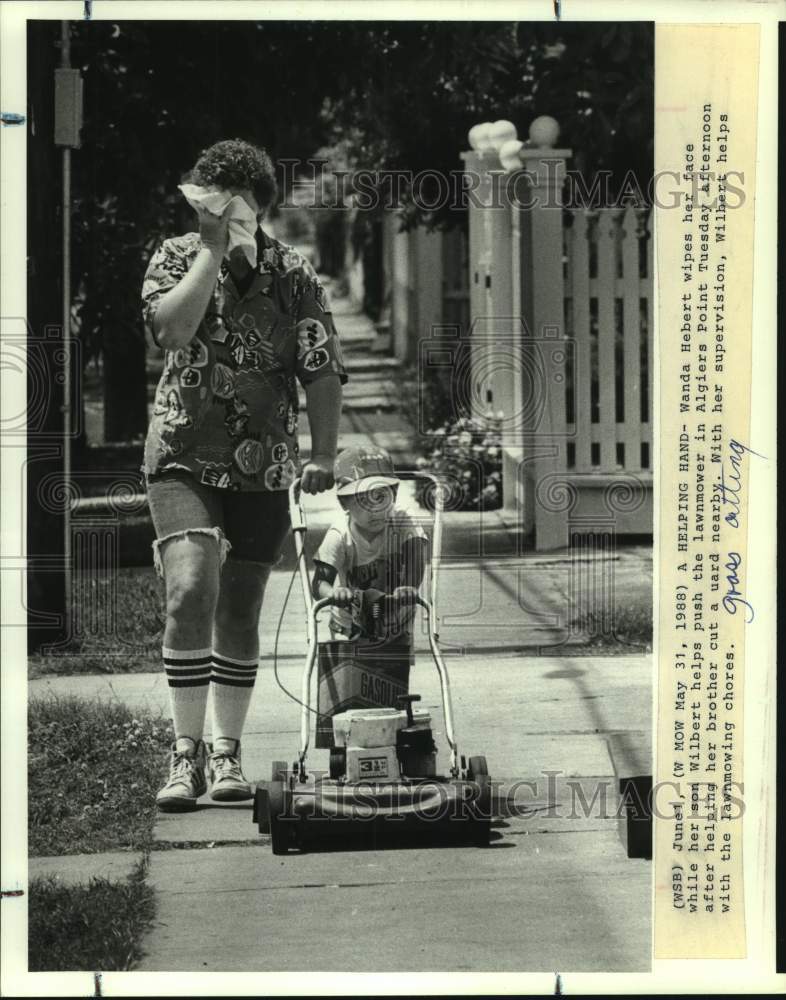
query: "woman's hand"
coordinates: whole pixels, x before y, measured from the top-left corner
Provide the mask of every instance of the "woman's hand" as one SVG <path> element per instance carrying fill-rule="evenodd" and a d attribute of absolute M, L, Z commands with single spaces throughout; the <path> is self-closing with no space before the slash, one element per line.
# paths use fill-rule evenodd
<path fill-rule="evenodd" d="M 204 247 L 223 257 L 228 247 L 229 233 L 230 203 L 228 203 L 221 215 L 217 216 L 201 207 L 196 209 L 199 222 L 200 237 Z"/>
<path fill-rule="evenodd" d="M 301 477 L 301 489 L 305 492 L 311 494 L 318 494 L 331 488 L 334 483 L 334 459 L 329 456 L 314 455 L 305 465 Z"/>

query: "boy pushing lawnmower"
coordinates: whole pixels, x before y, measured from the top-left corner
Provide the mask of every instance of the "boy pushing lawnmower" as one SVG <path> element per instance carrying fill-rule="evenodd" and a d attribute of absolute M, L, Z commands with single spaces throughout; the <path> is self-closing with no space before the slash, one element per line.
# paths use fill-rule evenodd
<path fill-rule="evenodd" d="M 337 496 L 343 512 L 328 529 L 316 555 L 312 591 L 314 598 L 332 597 L 335 601 L 329 626 L 334 640 L 411 638 L 407 630 L 414 613 L 410 599 L 411 588 L 418 588 L 423 578 L 427 546 L 425 534 L 406 511 L 396 505 L 400 479 L 395 477 L 391 458 L 385 450 L 357 447 L 344 450 L 337 458 L 334 469 Z"/>

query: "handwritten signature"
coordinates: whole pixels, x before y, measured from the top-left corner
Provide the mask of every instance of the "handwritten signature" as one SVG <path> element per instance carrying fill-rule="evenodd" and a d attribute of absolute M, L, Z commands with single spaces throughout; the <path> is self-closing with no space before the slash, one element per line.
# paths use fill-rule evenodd
<path fill-rule="evenodd" d="M 724 520 L 735 530 L 739 528 L 739 518 L 741 503 L 741 493 L 743 489 L 743 460 L 746 453 L 764 458 L 764 456 L 732 438 L 729 443 L 730 453 L 728 459 L 731 470 L 727 473 L 725 465 L 721 466 L 720 479 L 716 486 L 720 494 L 722 504 L 731 508 L 724 514 Z M 723 567 L 727 570 L 726 580 L 729 588 L 722 601 L 725 610 L 732 615 L 736 614 L 739 606 L 744 606 L 750 614 L 745 623 L 753 622 L 755 615 L 754 609 L 739 589 L 740 579 L 738 572 L 743 562 L 742 557 L 737 551 L 729 551 L 727 555 L 727 560 Z"/>

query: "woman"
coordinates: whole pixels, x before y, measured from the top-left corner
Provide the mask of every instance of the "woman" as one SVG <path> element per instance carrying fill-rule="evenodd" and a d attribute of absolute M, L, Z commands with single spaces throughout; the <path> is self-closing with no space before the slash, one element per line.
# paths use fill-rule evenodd
<path fill-rule="evenodd" d="M 319 493 L 331 487 L 345 371 L 325 291 L 305 257 L 266 234 L 259 224 L 276 191 L 274 170 L 266 152 L 239 139 L 216 143 L 201 154 L 189 178 L 196 187 L 185 191 L 197 212 L 200 232 L 165 240 L 150 261 L 142 291 L 145 326 L 166 355 L 146 442 L 143 468 L 156 535 L 153 560 L 166 585 L 166 623 L 162 648 L 175 731 L 168 782 L 157 795 L 158 808 L 171 811 L 194 808 L 209 779 L 214 800 L 243 800 L 253 795 L 241 769 L 241 736 L 256 675 L 259 651 L 258 626 L 267 579 L 289 529 L 287 489 L 299 473 L 305 493 Z M 304 386 L 312 441 L 311 458 L 300 472 L 297 437 L 298 381 Z M 212 692 L 212 746 L 205 747 L 203 733 L 209 688 Z"/>

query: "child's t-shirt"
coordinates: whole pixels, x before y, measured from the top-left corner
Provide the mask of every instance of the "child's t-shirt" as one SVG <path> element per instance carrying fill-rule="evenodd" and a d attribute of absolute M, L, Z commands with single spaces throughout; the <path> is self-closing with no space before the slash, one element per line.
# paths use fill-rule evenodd
<path fill-rule="evenodd" d="M 394 507 L 384 529 L 370 539 L 360 533 L 347 514 L 342 512 L 328 529 L 314 559 L 334 567 L 337 573 L 334 585 L 359 590 L 376 589 L 390 594 L 401 583 L 401 556 L 404 543 L 413 538 L 426 539 L 425 532 L 406 511 Z M 349 636 L 359 627 L 359 606 L 350 609 L 332 608 L 331 625 L 334 631 Z"/>

